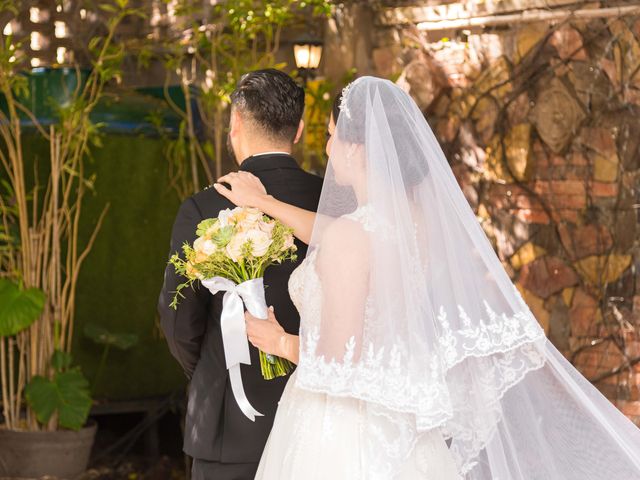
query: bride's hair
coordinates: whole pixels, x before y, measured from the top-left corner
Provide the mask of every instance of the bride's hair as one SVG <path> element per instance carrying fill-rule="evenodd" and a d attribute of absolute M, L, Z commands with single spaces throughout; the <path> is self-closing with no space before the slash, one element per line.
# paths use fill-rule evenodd
<path fill-rule="evenodd" d="M 370 103 L 376 101 L 376 92 L 379 97 L 379 101 L 385 105 L 386 118 L 394 144 L 396 152 L 400 153 L 404 151 L 408 154 L 399 159 L 402 177 L 406 185 L 411 186 L 419 184 L 428 174 L 429 169 L 423 152 L 406 152 L 406 148 L 414 148 L 421 143 L 414 138 L 415 133 L 412 104 L 413 100 L 408 94 L 390 81 L 377 79 L 376 89 L 359 87 L 358 82 L 354 81 L 336 95 L 333 102 L 332 111 L 334 121 L 337 126 L 344 105 L 343 96 L 348 95 L 348 114 L 342 116 L 340 129 L 336 129 L 341 140 L 357 144 L 364 144 L 366 140 L 366 124 L 365 120 L 368 101 L 365 97 L 368 91 L 370 98 Z"/>

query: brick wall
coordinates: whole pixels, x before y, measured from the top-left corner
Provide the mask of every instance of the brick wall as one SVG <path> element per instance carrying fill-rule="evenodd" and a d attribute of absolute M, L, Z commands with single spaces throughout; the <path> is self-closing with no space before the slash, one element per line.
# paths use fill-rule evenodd
<path fill-rule="evenodd" d="M 372 55 L 377 74 L 395 78 L 409 90 L 420 105 L 437 134 L 466 195 L 511 277 L 556 346 L 618 407 L 640 425 L 640 243 L 638 233 L 640 194 L 640 18 L 616 18 L 517 24 L 495 29 L 422 33 L 410 24 L 381 27 L 374 33 L 378 44 Z"/>

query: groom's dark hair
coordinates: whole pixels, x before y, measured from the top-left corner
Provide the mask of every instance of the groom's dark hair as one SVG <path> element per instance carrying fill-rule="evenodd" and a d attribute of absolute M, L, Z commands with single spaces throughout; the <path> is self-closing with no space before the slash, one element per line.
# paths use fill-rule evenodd
<path fill-rule="evenodd" d="M 283 72 L 275 69 L 264 69 L 250 72 L 242 76 L 235 90 L 231 95 L 231 104 L 233 109 L 240 112 L 242 116 L 249 116 L 266 135 L 274 140 L 292 142 L 295 138 L 304 109 L 305 97 L 304 89 L 299 86 L 290 76 Z"/>

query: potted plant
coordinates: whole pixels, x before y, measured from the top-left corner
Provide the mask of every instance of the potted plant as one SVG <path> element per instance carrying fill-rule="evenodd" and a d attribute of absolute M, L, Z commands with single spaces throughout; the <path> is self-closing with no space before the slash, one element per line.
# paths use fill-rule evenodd
<path fill-rule="evenodd" d="M 75 294 L 79 271 L 94 242 L 109 207 L 104 208 L 88 241 L 83 245 L 78 238 L 83 199 L 93 183 L 83 166 L 92 146 L 99 145 L 99 126 L 90 121 L 91 112 L 102 97 L 105 85 L 119 75 L 125 47 L 114 40 L 116 31 L 123 18 L 139 13 L 128 7 L 128 0 L 101 3 L 106 18 L 105 33 L 93 38 L 87 43 L 91 69 L 85 72 L 76 64 L 61 72 L 68 87 L 68 97 L 54 105 L 55 115 L 44 125 L 30 108 L 34 75 L 25 70 L 29 60 L 21 55 L 20 43 L 10 35 L 2 37 L 0 43 L 0 388 L 2 395 L 2 424 L 0 428 L 0 477 L 37 477 L 48 474 L 70 479 L 85 470 L 96 426 L 86 423 L 91 404 L 89 383 L 78 367 L 73 367 L 70 352 L 74 329 Z M 48 154 L 38 159 L 28 155 L 28 145 L 36 142 L 47 144 Z M 19 2 L 0 2 L 0 18 L 4 9 L 18 9 Z"/>
<path fill-rule="evenodd" d="M 2 449 L 0 468 L 0 474 L 25 477 L 40 476 L 46 471 L 61 476 L 75 476 L 86 468 L 96 429 L 95 423 L 85 427 L 91 403 L 87 381 L 79 369 L 70 367 L 70 354 L 56 350 L 51 359 L 50 366 L 54 373 L 52 377 L 34 376 L 24 387 L 25 399 L 41 424 L 48 424 L 56 416 L 58 425 L 71 431 L 59 430 L 41 432 L 18 431 L 6 428 L 0 429 L 0 445 Z M 17 397 L 22 394 L 21 389 L 15 389 L 7 377 L 12 371 L 6 360 L 11 364 L 14 356 L 7 354 L 7 348 L 11 352 L 15 347 L 15 337 L 30 328 L 42 315 L 46 300 L 45 294 L 37 288 L 25 288 L 5 278 L 0 278 L 0 373 L 2 377 L 2 394 L 3 418 L 14 419 L 18 414 L 11 410 L 21 403 Z"/>

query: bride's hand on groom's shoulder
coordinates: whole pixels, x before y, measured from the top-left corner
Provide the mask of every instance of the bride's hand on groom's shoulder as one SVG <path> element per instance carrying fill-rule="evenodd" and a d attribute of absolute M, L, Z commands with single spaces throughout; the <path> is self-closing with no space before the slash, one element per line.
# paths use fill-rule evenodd
<path fill-rule="evenodd" d="M 253 316 L 247 311 L 245 315 L 246 326 L 248 338 L 252 345 L 265 353 L 279 356 L 283 355 L 282 349 L 284 340 L 287 334 L 283 328 L 278 322 L 271 306 L 268 311 L 268 317 L 266 320 L 257 318 Z"/>
<path fill-rule="evenodd" d="M 261 200 L 268 196 L 265 188 L 259 179 L 251 173 L 242 171 L 230 173 L 219 178 L 215 184 L 213 185 L 216 191 L 236 205 L 242 207 L 251 207 L 260 208 Z M 229 184 L 230 189 L 223 185 L 223 183 Z"/>

